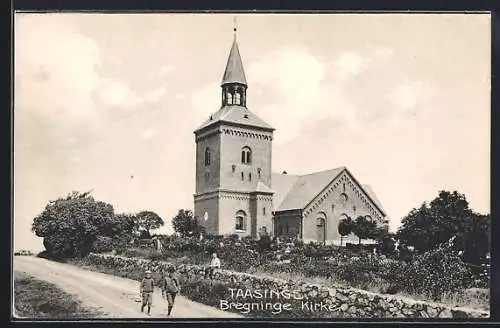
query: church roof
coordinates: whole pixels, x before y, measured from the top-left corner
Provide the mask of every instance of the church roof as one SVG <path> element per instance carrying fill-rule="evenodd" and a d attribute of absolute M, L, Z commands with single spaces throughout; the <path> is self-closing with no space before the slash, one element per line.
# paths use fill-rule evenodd
<path fill-rule="evenodd" d="M 296 180 L 292 187 L 283 199 L 281 203 L 276 202 L 276 211 L 298 209 L 302 209 L 337 176 L 345 169 L 345 166 L 333 169 L 300 176 L 296 176 Z"/>
<path fill-rule="evenodd" d="M 235 124 L 243 126 L 247 126 L 260 128 L 271 131 L 275 129 L 260 118 L 255 114 L 246 108 L 241 106 L 224 106 L 218 111 L 212 114 L 209 119 L 205 121 L 202 125 L 197 128 L 195 132 L 203 129 L 211 125 L 219 122 L 223 123 L 223 122 Z"/>
<path fill-rule="evenodd" d="M 345 170 L 352 176 L 345 166 L 333 169 L 305 175 L 294 175 L 273 173 L 273 188 L 275 192 L 274 197 L 274 205 L 275 211 L 283 211 L 288 210 L 303 209 L 327 186 L 341 173 Z M 362 185 L 361 187 L 375 204 L 385 215 L 385 211 L 381 205 L 372 188 L 367 185 Z"/>
<path fill-rule="evenodd" d="M 371 187 L 372 186 L 366 185 L 362 185 L 363 189 L 366 191 L 369 196 L 383 212 L 385 212 L 384 208 L 382 206 L 380 201 L 379 200 Z"/>
<path fill-rule="evenodd" d="M 261 181 L 260 180 L 257 184 L 255 191 L 257 192 L 268 193 L 274 193 L 274 190 L 273 190 Z"/>
<path fill-rule="evenodd" d="M 241 58 L 237 42 L 235 37 L 231 48 L 226 67 L 222 80 L 221 85 L 232 83 L 237 83 L 247 85 L 246 79 Z"/>

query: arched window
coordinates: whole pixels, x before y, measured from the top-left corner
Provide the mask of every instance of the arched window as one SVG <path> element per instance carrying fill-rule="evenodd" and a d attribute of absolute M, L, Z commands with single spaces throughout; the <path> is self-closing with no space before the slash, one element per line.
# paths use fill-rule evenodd
<path fill-rule="evenodd" d="M 205 166 L 209 166 L 211 162 L 211 152 L 209 147 L 207 147 L 205 151 Z"/>
<path fill-rule="evenodd" d="M 246 213 L 243 211 L 241 210 L 237 212 L 235 216 L 235 230 L 244 231 L 246 228 Z"/>
<path fill-rule="evenodd" d="M 227 100 L 227 104 L 231 105 L 232 103 L 233 105 L 233 95 L 229 92 L 226 93 Z"/>
<path fill-rule="evenodd" d="M 340 196 L 340 201 L 343 206 L 345 206 L 347 203 L 348 198 L 347 194 L 343 193 Z"/>
<path fill-rule="evenodd" d="M 236 91 L 235 95 L 234 104 L 237 105 L 241 105 L 241 96 L 239 91 Z"/>
<path fill-rule="evenodd" d="M 368 220 L 366 221 L 373 222 L 373 218 L 369 215 L 367 215 L 364 217 Z"/>
<path fill-rule="evenodd" d="M 243 147 L 241 153 L 241 162 L 244 164 L 251 164 L 251 149 L 248 147 Z"/>

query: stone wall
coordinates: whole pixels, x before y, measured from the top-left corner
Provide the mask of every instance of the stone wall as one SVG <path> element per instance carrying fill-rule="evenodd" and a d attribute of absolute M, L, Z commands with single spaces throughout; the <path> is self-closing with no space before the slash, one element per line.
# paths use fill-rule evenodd
<path fill-rule="evenodd" d="M 187 297 L 196 301 L 219 307 L 224 310 L 246 314 L 256 317 L 267 317 L 279 314 L 283 317 L 308 318 L 446 318 L 489 318 L 489 312 L 462 308 L 453 308 L 443 304 L 413 300 L 406 298 L 372 293 L 367 291 L 339 286 L 326 287 L 304 282 L 287 281 L 271 277 L 259 276 L 245 273 L 220 270 L 216 278 L 217 286 L 213 292 L 222 297 L 214 302 L 199 298 L 203 292 L 198 291 L 191 295 L 183 293 Z M 86 263 L 131 273 L 135 272 L 136 276 L 129 276 L 129 278 L 139 277 L 145 270 L 149 269 L 157 273 L 173 264 L 164 262 L 102 254 L 91 254 L 86 257 Z M 180 265 L 175 268 L 184 282 L 202 281 L 203 268 L 195 265 Z M 252 310 L 247 312 L 244 304 L 256 304 Z M 288 304 L 288 308 L 283 309 L 284 304 Z M 278 304 L 281 309 L 278 313 L 278 307 L 274 304 Z M 221 286 L 226 289 L 221 292 Z"/>

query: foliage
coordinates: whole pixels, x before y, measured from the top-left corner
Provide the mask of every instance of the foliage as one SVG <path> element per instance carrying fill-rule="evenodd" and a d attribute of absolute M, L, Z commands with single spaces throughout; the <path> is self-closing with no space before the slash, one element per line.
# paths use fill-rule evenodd
<path fill-rule="evenodd" d="M 383 225 L 375 229 L 373 233 L 372 238 L 376 240 L 377 244 L 377 250 L 382 254 L 390 256 L 393 256 L 395 252 L 395 234 L 389 232 L 387 225 Z"/>
<path fill-rule="evenodd" d="M 352 232 L 353 222 L 351 218 L 352 217 L 346 217 L 341 220 L 340 221 L 338 225 L 338 233 L 340 234 L 341 238 L 341 246 L 342 244 L 342 238 L 348 235 Z"/>
<path fill-rule="evenodd" d="M 97 201 L 87 193 L 83 193 L 73 192 L 65 198 L 60 198 L 54 201 L 50 201 L 41 214 L 34 218 L 32 225 L 32 230 L 39 237 L 44 237 L 43 243 L 47 252 L 57 258 L 63 258 L 79 256 L 83 256 L 89 253 L 97 236 L 108 233 L 116 222 L 112 205 L 103 202 Z"/>
<path fill-rule="evenodd" d="M 205 233 L 205 228 L 201 225 L 200 225 L 197 217 L 194 217 L 192 211 L 183 209 L 180 209 L 177 214 L 172 220 L 172 224 L 175 232 L 177 232 L 180 236 L 185 237 L 189 237 L 193 236 L 198 238 L 200 235 Z"/>
<path fill-rule="evenodd" d="M 136 230 L 141 231 L 147 231 L 150 238 L 150 231 L 157 229 L 164 225 L 164 221 L 159 215 L 154 212 L 150 211 L 142 211 L 134 216 L 135 226 Z"/>
<path fill-rule="evenodd" d="M 370 238 L 373 234 L 377 226 L 376 227 L 376 222 L 369 220 L 364 216 L 358 216 L 354 222 L 354 223 L 351 228 L 353 233 L 359 238 L 359 243 L 361 243 L 361 240 L 364 239 Z"/>
<path fill-rule="evenodd" d="M 440 191 L 438 197 L 433 200 L 429 203 L 424 203 L 417 209 L 413 209 L 407 216 L 402 219 L 402 225 L 397 233 L 399 241 L 405 246 L 413 246 L 416 252 L 421 254 L 434 249 L 440 244 L 450 239 L 451 237 L 456 236 L 456 240 L 455 244 L 457 248 L 464 250 L 464 259 L 469 262 L 474 263 L 480 263 L 485 260 L 486 256 L 489 251 L 490 243 L 489 237 L 490 223 L 490 216 L 474 213 L 470 208 L 465 196 L 457 192 Z"/>
<path fill-rule="evenodd" d="M 442 295 L 446 292 L 453 292 L 470 287 L 472 284 L 472 275 L 468 267 L 452 249 L 452 245 L 440 245 L 439 247 L 416 257 L 414 261 L 407 265 L 403 273 L 405 278 L 404 289 L 410 293 L 417 293 L 430 296 L 433 300 L 439 300 Z"/>

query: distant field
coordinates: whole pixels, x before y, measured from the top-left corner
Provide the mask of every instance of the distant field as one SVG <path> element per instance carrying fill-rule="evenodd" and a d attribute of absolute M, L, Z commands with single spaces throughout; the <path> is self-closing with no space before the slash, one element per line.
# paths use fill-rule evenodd
<path fill-rule="evenodd" d="M 31 319 L 64 319 L 87 318 L 94 318 L 98 315 L 97 311 L 85 308 L 71 295 L 63 291 L 53 284 L 38 280 L 22 272 L 14 271 L 14 304 L 15 310 L 14 315 L 16 318 Z"/>

